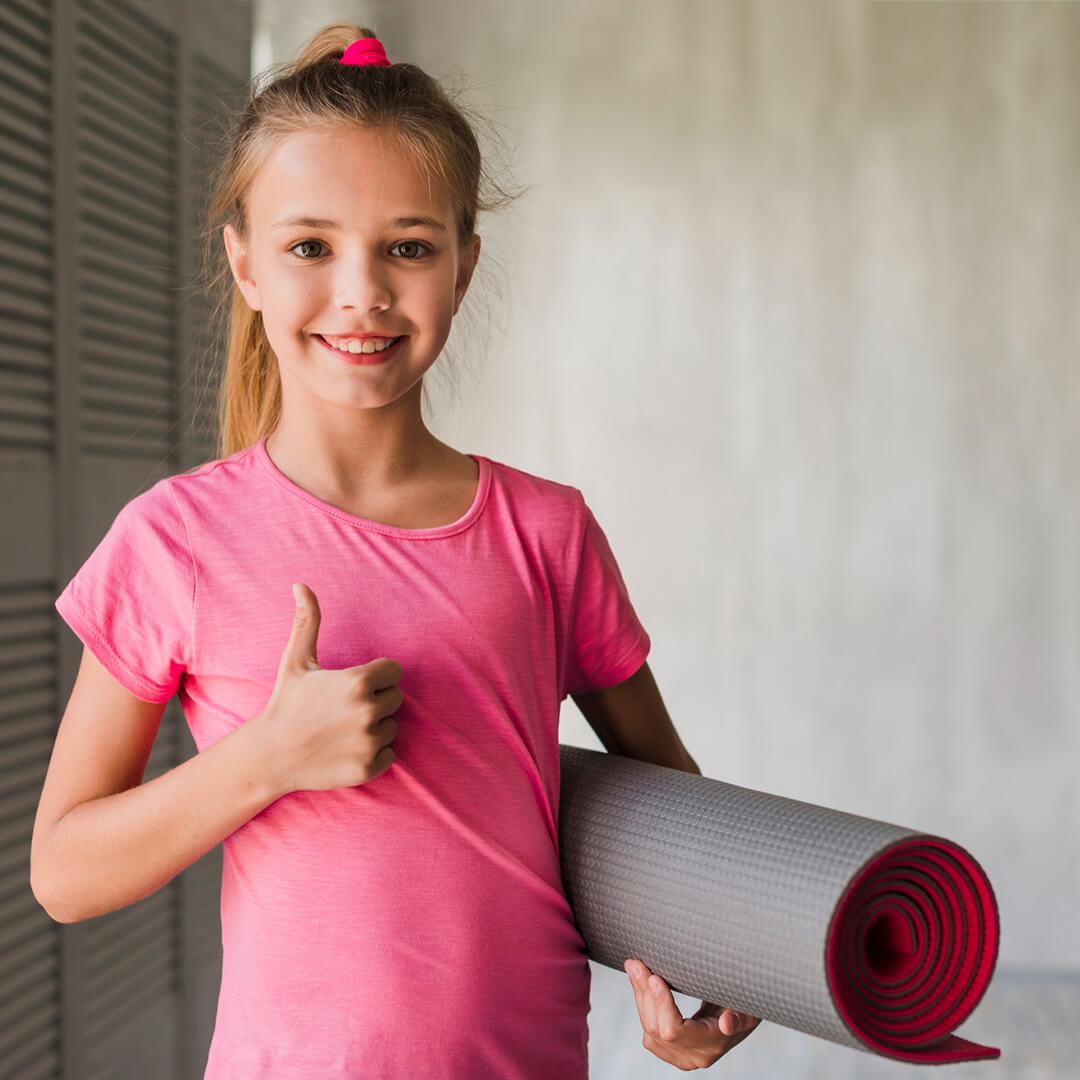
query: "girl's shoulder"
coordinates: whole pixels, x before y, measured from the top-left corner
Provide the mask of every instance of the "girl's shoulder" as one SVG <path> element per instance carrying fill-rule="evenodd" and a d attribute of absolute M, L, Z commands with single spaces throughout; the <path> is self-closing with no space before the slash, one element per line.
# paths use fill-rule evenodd
<path fill-rule="evenodd" d="M 255 443 L 228 456 L 202 462 L 188 469 L 165 478 L 160 484 L 166 487 L 173 498 L 183 495 L 192 500 L 213 502 L 223 498 L 235 498 L 246 488 L 252 488 L 264 479 L 258 460 L 259 443 Z"/>
<path fill-rule="evenodd" d="M 517 466 L 487 457 L 493 476 L 493 482 L 497 482 L 506 497 L 518 505 L 565 516 L 579 516 L 583 513 L 584 498 L 580 489 L 572 484 L 534 473 Z"/>
<path fill-rule="evenodd" d="M 259 446 L 258 442 L 241 449 L 226 457 L 221 457 L 201 462 L 182 472 L 174 474 L 167 479 L 174 480 L 179 480 L 190 477 L 194 478 L 211 475 L 217 471 L 223 469 L 234 471 L 238 468 L 246 468 L 254 461 Z"/>
<path fill-rule="evenodd" d="M 573 499 L 575 495 L 580 495 L 579 489 L 571 484 L 540 475 L 511 464 L 488 457 L 488 461 L 499 478 L 504 484 L 522 491 L 529 491 L 551 498 Z"/>

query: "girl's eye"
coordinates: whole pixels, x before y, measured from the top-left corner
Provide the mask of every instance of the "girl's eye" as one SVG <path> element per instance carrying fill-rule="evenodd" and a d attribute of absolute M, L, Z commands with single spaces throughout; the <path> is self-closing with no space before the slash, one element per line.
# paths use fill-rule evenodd
<path fill-rule="evenodd" d="M 396 248 L 412 246 L 421 249 L 416 255 L 411 256 L 405 255 L 406 261 L 414 261 L 420 258 L 426 253 L 430 253 L 433 249 L 428 245 L 422 242 L 415 240 L 404 240 L 393 246 Z"/>
<path fill-rule="evenodd" d="M 416 253 L 411 255 L 407 254 L 403 256 L 407 261 L 416 261 L 426 254 L 430 254 L 433 250 L 428 244 L 417 240 L 406 240 L 398 243 L 391 250 L 403 247 L 407 248 L 412 247 L 418 249 Z M 287 250 L 291 252 L 306 245 L 324 246 L 320 241 L 310 240 L 299 241 Z M 303 261 L 315 261 L 300 254 L 297 256 Z"/>
<path fill-rule="evenodd" d="M 321 242 L 312 240 L 303 240 L 295 244 L 288 250 L 291 252 L 296 248 L 306 245 L 315 245 L 322 246 Z M 302 256 L 299 257 L 304 261 L 313 261 L 309 259 L 306 259 Z"/>

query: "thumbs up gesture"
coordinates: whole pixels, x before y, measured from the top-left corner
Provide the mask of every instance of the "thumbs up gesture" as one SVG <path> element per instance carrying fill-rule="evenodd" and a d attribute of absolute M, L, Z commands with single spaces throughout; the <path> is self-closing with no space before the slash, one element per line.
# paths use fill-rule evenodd
<path fill-rule="evenodd" d="M 321 613 L 314 592 L 299 582 L 292 587 L 297 606 L 288 641 L 282 653 L 275 685 L 265 708 L 248 723 L 257 732 L 279 796 L 298 790 L 324 790 L 367 783 L 387 770 L 396 758 L 391 744 L 398 731 L 394 716 L 405 698 L 397 686 L 404 669 L 393 659 L 381 658 L 343 669 L 322 669 L 317 660 L 317 642 Z"/>

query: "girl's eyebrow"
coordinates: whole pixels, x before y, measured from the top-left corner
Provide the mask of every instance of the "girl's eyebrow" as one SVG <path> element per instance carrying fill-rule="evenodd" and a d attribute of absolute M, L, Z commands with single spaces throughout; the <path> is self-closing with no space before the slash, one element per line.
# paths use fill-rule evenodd
<path fill-rule="evenodd" d="M 302 216 L 277 222 L 270 228 L 275 229 L 286 227 L 305 227 L 319 229 L 341 229 L 339 224 L 331 220 Z M 443 222 L 427 216 L 415 215 L 416 216 L 400 217 L 391 220 L 387 224 L 392 228 L 406 228 L 416 226 L 425 226 L 446 232 L 447 228 Z"/>

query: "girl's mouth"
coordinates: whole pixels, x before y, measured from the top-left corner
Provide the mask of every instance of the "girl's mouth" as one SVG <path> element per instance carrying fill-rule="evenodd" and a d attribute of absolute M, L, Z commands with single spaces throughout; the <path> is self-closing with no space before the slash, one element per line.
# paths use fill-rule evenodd
<path fill-rule="evenodd" d="M 394 357 L 407 338 L 403 335 L 395 339 L 391 345 L 381 351 L 368 353 L 361 352 L 355 353 L 341 350 L 329 345 L 321 335 L 314 334 L 315 339 L 319 342 L 322 347 L 346 362 L 355 365 L 376 365 Z"/>

